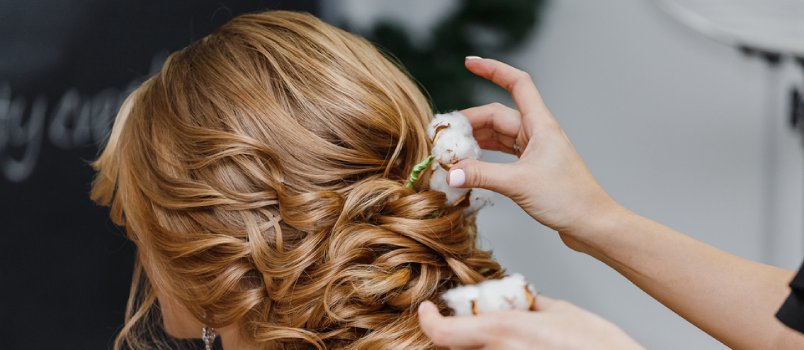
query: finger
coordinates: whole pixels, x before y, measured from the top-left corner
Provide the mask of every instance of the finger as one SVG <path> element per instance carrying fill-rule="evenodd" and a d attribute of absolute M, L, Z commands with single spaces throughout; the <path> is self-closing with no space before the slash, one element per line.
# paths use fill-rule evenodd
<path fill-rule="evenodd" d="M 516 182 L 510 180 L 516 177 L 514 163 L 494 163 L 486 162 L 470 159 L 465 159 L 452 166 L 447 177 L 447 182 L 451 187 L 472 188 L 482 188 L 497 192 L 507 196 L 514 194 Z"/>
<path fill-rule="evenodd" d="M 504 134 L 499 133 L 494 130 L 490 129 L 481 129 L 473 131 L 473 136 L 478 142 L 481 141 L 491 140 L 498 141 L 502 144 L 512 148 L 515 141 L 515 138 Z"/>
<path fill-rule="evenodd" d="M 476 75 L 485 78 L 502 87 L 511 93 L 512 97 L 523 117 L 527 116 L 533 118 L 547 115 L 544 113 L 539 113 L 544 109 L 542 99 L 529 74 L 523 71 L 496 60 L 481 58 L 467 58 L 465 61 L 466 68 Z"/>
<path fill-rule="evenodd" d="M 499 103 L 492 103 L 486 105 L 469 108 L 461 111 L 469 120 L 474 130 L 483 129 L 491 129 L 498 133 L 512 137 L 516 137 L 521 127 L 521 118 L 520 113 L 516 110 Z"/>
<path fill-rule="evenodd" d="M 474 131 L 473 135 L 478 143 L 489 141 L 494 141 L 508 148 L 513 148 L 516 138 L 501 134 L 491 129 L 480 129 Z"/>
<path fill-rule="evenodd" d="M 435 345 L 454 348 L 466 348 L 479 347 L 485 344 L 485 338 L 487 334 L 485 323 L 481 317 L 445 317 L 440 314 L 436 306 L 432 302 L 426 301 L 420 305 L 418 313 L 420 326 L 424 333 L 432 340 Z"/>
<path fill-rule="evenodd" d="M 498 151 L 513 155 L 518 156 L 518 155 L 513 148 L 501 143 L 496 140 L 490 139 L 492 140 L 478 140 L 478 144 L 482 149 L 492 151 Z"/>
<path fill-rule="evenodd" d="M 536 307 L 537 311 L 542 311 L 549 310 L 556 307 L 562 303 L 563 301 L 557 299 L 553 299 L 548 297 L 541 294 L 538 294 L 536 298 Z"/>

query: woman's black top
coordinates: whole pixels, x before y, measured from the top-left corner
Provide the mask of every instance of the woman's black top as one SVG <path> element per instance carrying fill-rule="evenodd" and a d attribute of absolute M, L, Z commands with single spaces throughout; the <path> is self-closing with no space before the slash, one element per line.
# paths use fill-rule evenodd
<path fill-rule="evenodd" d="M 798 331 L 804 334 L 804 263 L 790 284 L 791 292 L 789 296 L 781 307 L 776 316 L 779 320 L 789 327 Z"/>

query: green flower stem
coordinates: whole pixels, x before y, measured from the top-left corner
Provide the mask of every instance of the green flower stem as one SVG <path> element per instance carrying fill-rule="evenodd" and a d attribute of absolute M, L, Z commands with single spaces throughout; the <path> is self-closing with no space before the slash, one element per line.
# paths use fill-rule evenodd
<path fill-rule="evenodd" d="M 430 165 L 434 158 L 431 154 L 423 161 L 419 163 L 414 166 L 411 172 L 408 180 L 405 187 L 412 189 L 414 185 L 418 180 L 421 173 L 423 171 Z"/>

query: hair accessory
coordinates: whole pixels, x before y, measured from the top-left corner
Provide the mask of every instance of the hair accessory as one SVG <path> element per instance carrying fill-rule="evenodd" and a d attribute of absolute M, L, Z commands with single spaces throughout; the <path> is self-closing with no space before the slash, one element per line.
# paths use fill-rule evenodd
<path fill-rule="evenodd" d="M 432 167 L 433 173 L 430 178 L 430 189 L 445 193 L 447 205 L 464 207 L 464 213 L 468 215 L 476 212 L 490 202 L 490 192 L 482 189 L 458 188 L 449 186 L 446 181 L 449 169 L 458 162 L 465 159 L 479 159 L 481 155 L 481 150 L 473 135 L 472 125 L 466 117 L 458 111 L 434 115 L 433 119 L 428 126 L 428 135 L 433 143 L 431 155 L 434 159 Z"/>
<path fill-rule="evenodd" d="M 205 345 L 205 350 L 212 350 L 217 335 L 214 328 L 205 325 L 202 329 L 202 339 Z"/>
<path fill-rule="evenodd" d="M 445 193 L 447 205 L 464 207 L 464 213 L 468 215 L 475 213 L 490 202 L 491 192 L 483 189 L 457 188 L 449 186 L 446 181 L 449 169 L 456 163 L 464 159 L 480 159 L 480 148 L 472 133 L 472 127 L 467 118 L 458 111 L 445 114 L 436 114 L 428 126 L 428 135 L 432 141 L 433 147 L 431 154 L 423 161 L 414 166 L 406 183 L 406 187 L 412 189 L 420 177 L 421 173 L 432 164 L 433 173 L 430 178 L 430 189 Z M 441 211 L 435 211 L 431 217 L 441 216 Z"/>
<path fill-rule="evenodd" d="M 476 315 L 489 312 L 511 310 L 537 311 L 537 299 L 539 292 L 531 285 L 526 280 L 521 274 L 514 274 L 497 280 L 487 280 L 478 284 L 461 286 L 451 289 L 444 293 L 442 297 L 457 316 Z"/>

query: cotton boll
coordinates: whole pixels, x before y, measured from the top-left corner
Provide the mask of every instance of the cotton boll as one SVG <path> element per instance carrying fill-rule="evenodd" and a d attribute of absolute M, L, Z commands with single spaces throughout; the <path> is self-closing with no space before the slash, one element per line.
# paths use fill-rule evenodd
<path fill-rule="evenodd" d="M 477 286 L 473 285 L 462 286 L 451 289 L 444 293 L 442 297 L 447 303 L 447 304 L 454 312 L 456 316 L 468 316 L 474 314 L 473 309 L 478 298 L 479 290 Z"/>
<path fill-rule="evenodd" d="M 452 187 L 447 184 L 447 180 L 448 171 L 438 166 L 433 172 L 430 178 L 430 190 L 439 191 L 446 194 L 446 203 L 454 205 L 463 196 L 471 189 L 465 188 L 458 188 Z"/>
<path fill-rule="evenodd" d="M 435 159 L 434 165 L 443 164 L 452 164 L 464 159 L 480 159 L 480 148 L 473 136 L 471 124 L 467 118 L 459 112 L 455 111 L 450 113 L 435 115 L 433 119 L 428 126 L 428 135 L 434 142 L 432 153 Z"/>
<path fill-rule="evenodd" d="M 450 126 L 450 127 L 442 130 L 433 146 L 432 154 L 435 158 L 435 162 L 443 164 L 453 164 L 464 159 L 480 159 L 480 148 L 477 142 L 471 134 L 465 136 L 461 131 Z"/>
<path fill-rule="evenodd" d="M 427 132 L 430 139 L 434 138 L 436 130 L 439 126 L 445 126 L 449 125 L 450 129 L 457 131 L 466 136 L 472 136 L 472 127 L 470 122 L 464 115 L 457 111 L 453 111 L 453 112 L 441 114 L 436 114 L 428 126 Z"/>
<path fill-rule="evenodd" d="M 491 199 L 493 195 L 491 191 L 483 189 L 477 188 L 473 188 L 469 195 L 469 206 L 464 209 L 464 215 L 470 215 L 475 213 L 487 205 L 493 205 Z"/>
<path fill-rule="evenodd" d="M 498 280 L 488 280 L 476 285 L 456 287 L 446 292 L 442 297 L 458 316 L 510 310 L 536 311 L 536 296 L 533 288 L 521 274 L 515 274 Z"/>
<path fill-rule="evenodd" d="M 506 291 L 506 284 L 501 280 L 495 280 L 482 283 L 479 287 L 480 290 L 478 295 L 477 308 L 480 313 L 485 313 L 497 311 L 514 310 L 518 304 L 514 303 L 517 299 L 515 295 L 517 291 Z M 511 294 L 515 294 L 513 298 L 511 298 Z"/>
<path fill-rule="evenodd" d="M 492 280 L 486 281 L 478 285 L 479 291 L 477 302 L 477 308 L 480 313 L 509 310 L 527 310 L 532 309 L 532 301 L 533 296 L 529 294 L 529 285 L 522 275 L 515 274 L 499 280 Z"/>
<path fill-rule="evenodd" d="M 468 119 L 460 113 L 456 112 L 435 115 L 428 127 L 428 134 L 434 142 L 432 153 L 434 159 L 432 163 L 433 174 L 430 179 L 430 189 L 443 192 L 447 195 L 447 204 L 455 206 L 470 189 L 453 188 L 446 184 L 447 172 L 442 166 L 456 163 L 464 159 L 479 159 L 481 154 L 480 148 L 472 133 L 472 127 Z M 480 200 L 472 210 L 473 212 L 482 207 Z"/>

